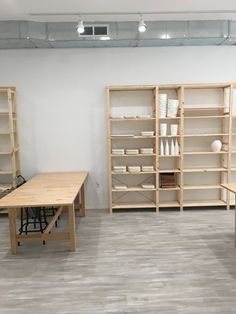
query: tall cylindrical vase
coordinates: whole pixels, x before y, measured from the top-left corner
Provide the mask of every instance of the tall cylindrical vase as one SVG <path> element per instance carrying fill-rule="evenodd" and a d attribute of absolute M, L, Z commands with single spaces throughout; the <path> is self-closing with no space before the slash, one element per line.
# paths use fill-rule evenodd
<path fill-rule="evenodd" d="M 166 156 L 170 155 L 169 145 L 168 140 L 166 140 L 165 145 L 165 154 Z"/>
<path fill-rule="evenodd" d="M 164 146 L 163 141 L 161 138 L 160 145 L 160 155 L 163 156 L 164 154 Z"/>
<path fill-rule="evenodd" d="M 179 149 L 179 145 L 177 139 L 175 141 L 175 155 L 179 155 L 179 151 L 180 153 Z"/>

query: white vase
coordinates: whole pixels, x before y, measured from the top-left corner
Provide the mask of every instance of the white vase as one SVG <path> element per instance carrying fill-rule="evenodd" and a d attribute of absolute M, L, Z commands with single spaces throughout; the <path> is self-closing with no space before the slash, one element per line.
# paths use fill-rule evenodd
<path fill-rule="evenodd" d="M 161 138 L 160 145 L 160 155 L 163 156 L 164 154 L 164 146 L 163 141 Z"/>
<path fill-rule="evenodd" d="M 175 141 L 175 155 L 179 155 L 179 145 L 177 139 Z"/>
<path fill-rule="evenodd" d="M 178 124 L 171 124 L 170 127 L 172 137 L 173 136 L 177 136 L 178 130 Z"/>
<path fill-rule="evenodd" d="M 171 143 L 171 148 L 170 146 L 171 155 L 175 155 L 175 148 L 174 141 L 172 138 Z"/>
<path fill-rule="evenodd" d="M 170 155 L 169 145 L 168 140 L 166 140 L 165 147 L 165 154 L 166 156 Z"/>
<path fill-rule="evenodd" d="M 179 101 L 175 99 L 168 99 L 167 113 L 167 117 L 176 117 L 177 115 L 179 103 Z"/>
<path fill-rule="evenodd" d="M 160 135 L 162 136 L 166 136 L 167 134 L 167 124 L 165 123 L 161 123 L 160 126 Z"/>
<path fill-rule="evenodd" d="M 159 94 L 159 118 L 164 118 L 166 117 L 167 109 L 167 94 Z"/>
<path fill-rule="evenodd" d="M 217 152 L 221 151 L 222 146 L 222 142 L 219 140 L 214 140 L 211 144 L 211 149 L 213 152 Z"/>

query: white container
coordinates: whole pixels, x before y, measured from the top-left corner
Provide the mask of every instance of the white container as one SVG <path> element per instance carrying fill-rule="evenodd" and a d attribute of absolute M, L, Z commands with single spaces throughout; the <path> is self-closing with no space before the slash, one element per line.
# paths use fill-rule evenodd
<path fill-rule="evenodd" d="M 124 116 L 111 116 L 111 119 L 124 119 Z"/>
<path fill-rule="evenodd" d="M 129 155 L 135 155 L 139 154 L 139 149 L 126 149 L 126 154 Z"/>
<path fill-rule="evenodd" d="M 136 117 L 136 115 L 128 115 L 124 116 L 124 119 L 135 119 Z"/>
<path fill-rule="evenodd" d="M 170 155 L 169 144 L 167 139 L 165 142 L 165 154 L 166 156 Z"/>
<path fill-rule="evenodd" d="M 167 94 L 159 94 L 159 118 L 164 118 L 166 117 L 167 109 Z"/>
<path fill-rule="evenodd" d="M 219 140 L 214 140 L 211 144 L 211 150 L 214 152 L 220 152 L 222 147 L 222 142 Z"/>
<path fill-rule="evenodd" d="M 134 173 L 141 172 L 141 167 L 139 166 L 128 166 L 128 170 L 130 173 Z"/>
<path fill-rule="evenodd" d="M 154 136 L 154 131 L 143 131 L 142 130 L 141 135 L 146 137 L 150 137 Z"/>
<path fill-rule="evenodd" d="M 177 136 L 178 132 L 178 124 L 171 124 L 170 127 L 172 137 L 173 136 Z"/>
<path fill-rule="evenodd" d="M 162 157 L 165 153 L 164 152 L 164 146 L 163 141 L 161 138 L 160 145 L 160 154 Z"/>
<path fill-rule="evenodd" d="M 151 117 L 151 115 L 137 115 L 136 117 L 140 119 L 150 119 Z"/>
<path fill-rule="evenodd" d="M 126 166 L 113 166 L 113 172 L 118 173 L 125 173 L 127 170 Z"/>
<path fill-rule="evenodd" d="M 175 99 L 170 99 L 168 100 L 167 111 L 167 117 L 176 117 L 177 115 L 179 103 L 179 101 Z"/>
<path fill-rule="evenodd" d="M 171 155 L 175 155 L 175 146 L 174 141 L 172 138 L 171 143 L 170 149 Z"/>
<path fill-rule="evenodd" d="M 142 167 L 142 172 L 153 172 L 154 171 L 154 167 L 152 166 L 142 166 L 141 169 Z"/>
<path fill-rule="evenodd" d="M 161 123 L 160 126 L 160 135 L 162 136 L 166 136 L 167 134 L 167 124 L 165 123 Z"/>
<path fill-rule="evenodd" d="M 177 139 L 175 141 L 175 155 L 179 155 L 179 145 Z"/>
<path fill-rule="evenodd" d="M 113 188 L 117 190 L 126 190 L 128 187 L 125 185 L 114 185 L 114 187 Z"/>
<path fill-rule="evenodd" d="M 143 189 L 155 189 L 155 185 L 153 184 L 143 184 L 141 185 Z"/>
<path fill-rule="evenodd" d="M 112 149 L 112 154 L 115 155 L 124 155 L 125 150 L 123 149 Z"/>
<path fill-rule="evenodd" d="M 140 151 L 141 154 L 153 154 L 153 148 L 141 148 Z"/>

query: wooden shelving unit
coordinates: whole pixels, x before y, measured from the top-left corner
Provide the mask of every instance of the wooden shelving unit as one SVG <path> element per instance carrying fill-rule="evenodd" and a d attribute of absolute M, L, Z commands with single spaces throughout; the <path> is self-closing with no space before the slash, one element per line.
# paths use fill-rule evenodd
<path fill-rule="evenodd" d="M 190 207 L 202 207 L 221 206 L 228 209 L 232 202 L 229 193 L 221 189 L 221 184 L 236 180 L 236 110 L 233 113 L 234 100 L 236 109 L 236 90 L 234 83 L 221 84 L 200 84 L 133 86 L 108 86 L 107 91 L 108 137 L 109 167 L 109 183 L 110 213 L 115 209 L 136 208 L 153 208 L 157 211 L 161 208 L 177 208 L 181 210 Z M 169 117 L 159 118 L 159 94 L 167 94 L 169 99 L 178 99 L 179 103 L 177 117 Z M 154 172 L 138 173 L 115 173 L 112 167 L 117 165 L 130 166 L 153 165 Z M 179 155 L 160 155 L 160 141 L 171 141 L 172 138 L 178 141 L 180 153 Z M 145 147 L 153 149 L 153 154 L 145 155 L 140 153 L 136 155 L 118 155 L 112 154 L 112 148 L 129 149 L 140 149 Z M 173 173 L 176 177 L 176 186 L 166 188 L 160 186 L 160 174 Z M 160 123 L 167 123 L 169 130 L 171 124 L 178 124 L 178 132 L 176 136 L 172 136 L 169 131 L 166 135 L 160 135 Z M 223 144 L 221 151 L 213 152 L 210 147 L 213 140 L 220 140 Z M 156 189 L 144 190 L 139 186 L 143 183 L 153 183 Z M 114 184 L 123 184 L 127 186 L 126 190 L 114 190 Z M 153 136 L 147 137 L 141 135 L 141 131 L 154 131 Z M 139 115 L 150 115 L 145 118 L 138 118 Z"/>
<path fill-rule="evenodd" d="M 16 187 L 16 181 L 17 177 L 20 173 L 19 149 L 18 132 L 18 127 L 16 99 L 16 91 L 14 87 L 0 87 L 0 197 L 6 194 L 11 189 Z"/>

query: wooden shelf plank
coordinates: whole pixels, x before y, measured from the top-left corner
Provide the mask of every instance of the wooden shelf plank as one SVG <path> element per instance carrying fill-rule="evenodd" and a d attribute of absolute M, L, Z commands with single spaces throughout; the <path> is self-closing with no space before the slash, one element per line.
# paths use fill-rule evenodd
<path fill-rule="evenodd" d="M 109 91 L 138 91 L 149 90 L 151 91 L 157 87 L 154 85 L 115 85 L 113 86 L 108 86 Z"/>
<path fill-rule="evenodd" d="M 159 118 L 159 120 L 180 120 L 180 117 L 176 116 L 178 117 L 169 117 Z"/>
<path fill-rule="evenodd" d="M 227 109 L 227 107 L 223 106 L 214 105 L 210 105 L 206 104 L 206 105 L 199 106 L 189 105 L 184 107 L 184 112 L 185 110 L 188 111 L 203 111 L 220 110 Z"/>
<path fill-rule="evenodd" d="M 13 172 L 11 171 L 0 171 L 0 175 L 6 175 L 13 174 Z"/>
<path fill-rule="evenodd" d="M 193 201 L 184 201 L 184 204 L 182 204 L 186 207 L 193 207 L 210 206 L 226 206 L 226 202 L 221 200 L 197 200 Z"/>
<path fill-rule="evenodd" d="M 113 136 L 115 135 L 111 136 L 110 139 L 114 140 L 115 139 L 120 139 L 124 140 L 131 139 L 153 139 L 157 137 L 155 136 L 136 136 L 138 135 L 130 136 L 117 136 L 119 135 L 115 136 L 117 135 Z"/>
<path fill-rule="evenodd" d="M 180 155 L 158 155 L 159 158 L 169 158 L 180 157 Z"/>
<path fill-rule="evenodd" d="M 180 187 L 178 186 L 174 187 L 166 188 L 161 188 L 161 187 L 157 190 L 161 191 L 175 191 L 180 190 Z"/>
<path fill-rule="evenodd" d="M 155 118 L 110 118 L 110 121 L 113 122 L 121 122 L 130 121 L 128 122 L 133 121 L 152 121 L 157 119 Z"/>
<path fill-rule="evenodd" d="M 133 173 L 129 172 L 121 173 L 112 172 L 112 175 L 139 175 L 152 174 L 156 174 L 156 171 L 152 172 L 139 172 Z"/>
<path fill-rule="evenodd" d="M 128 208 L 132 209 L 133 207 L 133 209 L 140 208 L 140 209 L 143 208 L 156 208 L 156 204 L 153 202 L 137 202 L 139 203 L 131 202 L 128 202 L 124 203 L 113 203 L 112 206 L 113 209 L 124 209 Z"/>
<path fill-rule="evenodd" d="M 224 171 L 222 172 L 229 170 L 226 168 L 187 168 L 183 169 L 184 174 L 185 173 L 192 172 L 216 172 L 220 171 L 218 172 Z"/>
<path fill-rule="evenodd" d="M 159 207 L 167 208 L 170 207 L 180 207 L 180 203 L 177 201 L 160 201 L 159 203 Z"/>
<path fill-rule="evenodd" d="M 120 157 L 118 158 L 123 157 L 149 157 L 156 156 L 156 154 L 135 154 L 129 155 L 131 154 L 125 154 L 117 155 L 111 154 L 111 157 L 115 157 L 113 158 Z"/>
<path fill-rule="evenodd" d="M 180 135 L 167 135 L 163 136 L 159 136 L 159 138 L 173 138 L 180 137 Z"/>
<path fill-rule="evenodd" d="M 219 118 L 229 118 L 229 115 L 227 114 L 223 115 L 215 115 L 199 116 L 184 116 L 184 119 L 204 119 Z"/>
<path fill-rule="evenodd" d="M 185 185 L 184 187 L 183 185 L 183 190 L 198 190 L 213 189 L 220 189 L 223 187 L 219 185 Z"/>
<path fill-rule="evenodd" d="M 160 171 L 160 168 L 158 172 L 161 173 L 180 173 L 180 169 L 161 169 Z"/>
<path fill-rule="evenodd" d="M 184 137 L 205 137 L 220 136 L 227 136 L 230 134 L 224 133 L 217 133 L 213 134 L 214 133 L 210 134 L 184 134 Z"/>
<path fill-rule="evenodd" d="M 120 192 L 124 193 L 129 192 L 141 192 L 152 191 L 156 191 L 156 188 L 152 189 L 145 189 L 141 187 L 128 187 L 128 188 L 123 190 L 115 189 L 113 187 L 112 192 Z"/>
<path fill-rule="evenodd" d="M 226 154 L 229 152 L 225 151 L 222 151 L 218 152 L 184 152 L 184 155 L 205 155 L 209 154 L 209 155 L 213 154 L 211 155 L 216 154 Z"/>

